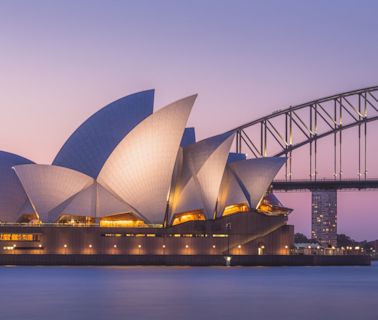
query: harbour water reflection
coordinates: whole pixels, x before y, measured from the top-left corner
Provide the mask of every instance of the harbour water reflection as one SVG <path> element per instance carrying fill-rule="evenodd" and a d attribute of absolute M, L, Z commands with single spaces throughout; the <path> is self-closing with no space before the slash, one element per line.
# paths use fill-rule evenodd
<path fill-rule="evenodd" d="M 55 320 L 66 319 L 141 319 L 145 320 L 150 319 L 208 319 L 304 319 L 308 320 L 323 319 L 378 319 L 378 263 L 374 262 L 372 267 L 242 267 L 238 268 L 164 267 L 0 267 L 0 276 L 2 296 L 0 300 L 0 319 L 26 319 L 31 320 L 51 319 Z"/>

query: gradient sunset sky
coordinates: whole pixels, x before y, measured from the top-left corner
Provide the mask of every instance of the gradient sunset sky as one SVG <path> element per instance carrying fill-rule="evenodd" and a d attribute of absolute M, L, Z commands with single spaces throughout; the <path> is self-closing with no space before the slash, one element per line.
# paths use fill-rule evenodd
<path fill-rule="evenodd" d="M 243 123 L 285 107 L 336 93 L 378 84 L 378 1 L 302 1 L 279 0 L 243 1 L 167 1 L 23 0 L 0 0 L 0 149 L 19 154 L 39 163 L 50 163 L 68 136 L 90 115 L 111 101 L 134 92 L 152 88 L 156 89 L 155 108 L 159 108 L 172 101 L 194 93 L 200 94 L 188 123 L 196 128 L 199 139 L 223 132 Z M 339 192 L 339 231 L 360 239 L 378 239 L 378 212 L 375 199 L 378 192 Z M 286 205 L 295 209 L 290 219 L 298 231 L 310 234 L 310 193 L 277 194 Z"/>

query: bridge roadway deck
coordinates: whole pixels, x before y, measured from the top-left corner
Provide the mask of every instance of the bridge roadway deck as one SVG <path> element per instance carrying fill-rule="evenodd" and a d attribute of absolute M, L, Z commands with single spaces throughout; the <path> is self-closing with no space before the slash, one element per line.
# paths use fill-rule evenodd
<path fill-rule="evenodd" d="M 273 181 L 272 186 L 274 191 L 278 192 L 291 191 L 300 191 L 309 190 L 311 191 L 318 190 L 369 190 L 378 189 L 378 179 L 366 179 L 332 180 L 326 180 L 293 180 L 289 181 L 283 180 L 279 180 Z"/>

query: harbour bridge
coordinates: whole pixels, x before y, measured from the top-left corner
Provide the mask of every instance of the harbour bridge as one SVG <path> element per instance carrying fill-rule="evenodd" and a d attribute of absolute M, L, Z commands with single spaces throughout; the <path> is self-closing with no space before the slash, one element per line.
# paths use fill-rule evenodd
<path fill-rule="evenodd" d="M 287 162 L 284 169 L 283 179 L 273 181 L 273 190 L 278 191 L 313 190 L 329 190 L 352 189 L 357 190 L 378 189 L 378 178 L 368 176 L 368 130 L 378 118 L 378 86 L 374 86 L 333 95 L 276 111 L 268 115 L 242 125 L 230 130 L 236 133 L 235 150 L 239 153 L 245 153 L 255 158 L 271 156 L 287 156 Z M 355 177 L 344 177 L 343 168 L 352 166 L 352 157 L 355 161 Z M 294 163 L 296 153 L 298 158 L 295 167 L 302 167 L 302 177 L 298 179 L 293 178 Z M 319 166 L 329 169 L 329 175 L 325 177 L 319 177 Z M 350 133 L 345 139 L 346 131 L 351 131 L 355 128 L 355 138 L 351 139 Z M 303 179 L 303 170 L 306 166 L 307 178 Z M 373 135 L 372 142 L 376 142 Z M 378 145 L 373 148 L 378 150 Z"/>
<path fill-rule="evenodd" d="M 323 245 L 333 246 L 337 244 L 337 190 L 361 190 L 378 189 L 378 173 L 377 169 L 378 145 L 378 126 L 373 126 L 374 121 L 378 120 L 378 86 L 374 86 L 333 95 L 279 110 L 230 130 L 236 133 L 235 152 L 244 153 L 253 158 L 273 156 L 287 156 L 287 161 L 280 174 L 281 178 L 272 182 L 272 190 L 276 192 L 299 191 L 310 191 L 312 196 L 311 208 L 312 212 L 312 218 L 311 237 Z M 368 163 L 372 164 L 372 170 L 368 171 Z M 368 127 L 370 136 L 368 145 Z M 300 171 L 299 175 L 294 171 Z"/>

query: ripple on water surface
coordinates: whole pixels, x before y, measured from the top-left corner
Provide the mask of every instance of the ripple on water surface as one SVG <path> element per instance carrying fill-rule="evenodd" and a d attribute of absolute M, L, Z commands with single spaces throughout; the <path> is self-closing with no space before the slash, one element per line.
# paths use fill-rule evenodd
<path fill-rule="evenodd" d="M 322 319 L 378 319 L 378 264 L 374 262 L 372 267 L 242 267 L 238 268 L 204 267 L 19 267 L 0 267 L 0 276 L 2 296 L 0 300 L 0 319 L 39 319 L 70 319 L 143 319 L 175 319 L 179 320 L 194 319 L 265 319 L 304 319 L 309 320 Z"/>

